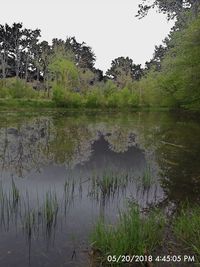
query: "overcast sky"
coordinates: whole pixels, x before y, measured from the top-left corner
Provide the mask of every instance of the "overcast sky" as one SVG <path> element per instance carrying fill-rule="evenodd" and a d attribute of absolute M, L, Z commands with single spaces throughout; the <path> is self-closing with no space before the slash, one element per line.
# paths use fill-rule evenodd
<path fill-rule="evenodd" d="M 10 24 L 14 22 L 23 22 L 24 27 L 33 29 L 37 28 L 41 29 L 42 40 L 46 40 L 50 42 L 54 37 L 64 39 L 68 36 L 75 36 L 78 42 L 86 41 L 87 45 L 91 46 L 97 58 L 96 63 L 96 67 L 105 71 L 109 68 L 112 60 L 120 56 L 128 56 L 133 59 L 134 63 L 143 64 L 152 57 L 155 45 L 159 45 L 169 32 L 171 27 L 173 26 L 173 22 L 167 22 L 166 18 L 163 14 L 159 14 L 154 11 L 143 19 L 134 18 L 137 11 L 138 4 L 142 0 L 50 0 L 36 0 L 32 1 L 26 0 L 12 0 L 6 1 L 0 0 L 1 6 L 1 11 L 0 24 L 6 23 Z"/>

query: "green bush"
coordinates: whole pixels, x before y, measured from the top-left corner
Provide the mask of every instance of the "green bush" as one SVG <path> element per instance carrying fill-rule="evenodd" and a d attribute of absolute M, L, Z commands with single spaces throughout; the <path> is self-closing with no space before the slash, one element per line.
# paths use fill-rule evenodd
<path fill-rule="evenodd" d="M 119 93 L 120 97 L 119 95 L 120 103 L 119 102 L 120 106 L 121 107 L 137 107 L 139 104 L 139 98 L 137 93 L 136 92 L 132 92 L 127 88 L 122 89 Z"/>
<path fill-rule="evenodd" d="M 67 91 L 67 90 L 62 88 L 62 87 L 58 85 L 54 85 L 53 88 L 53 96 L 52 100 L 55 101 L 56 105 L 59 107 L 74 108 L 78 108 L 82 106 L 83 106 L 83 97 L 78 93 Z"/>
<path fill-rule="evenodd" d="M 114 93 L 117 92 L 118 89 L 116 85 L 112 80 L 109 80 L 105 82 L 102 87 L 103 94 L 107 97 L 108 97 Z"/>
<path fill-rule="evenodd" d="M 9 94 L 12 98 L 17 99 L 24 98 L 29 99 L 33 98 L 37 98 L 37 94 L 35 90 L 28 84 L 23 80 L 15 78 L 9 78 L 11 79 L 6 79 L 6 88 L 8 88 Z"/>
<path fill-rule="evenodd" d="M 60 85 L 55 84 L 53 87 L 53 101 L 55 101 L 56 105 L 61 107 L 76 108 L 80 107 L 93 108 L 105 108 L 103 107 L 112 108 L 131 108 L 138 107 L 139 103 L 139 95 L 136 91 L 132 90 L 132 91 L 127 88 L 125 88 L 119 91 L 110 92 L 109 94 L 103 94 L 104 91 L 99 88 L 90 88 L 85 94 L 77 93 L 65 89 Z"/>
<path fill-rule="evenodd" d="M 128 102 L 128 106 L 130 107 L 134 107 L 132 108 L 137 107 L 139 106 L 139 94 L 135 92 L 132 92 L 130 96 Z"/>
<path fill-rule="evenodd" d="M 0 98 L 10 98 L 10 94 L 8 89 L 4 87 L 0 87 Z"/>
<path fill-rule="evenodd" d="M 55 103 L 59 106 L 63 106 L 64 104 L 65 92 L 64 88 L 63 90 L 60 86 L 56 85 L 54 85 L 53 88 L 53 95 L 52 100 L 56 102 Z"/>
<path fill-rule="evenodd" d="M 82 106 L 83 106 L 83 98 L 79 93 L 71 92 L 67 94 L 69 101 L 69 106 L 73 108 L 78 108 Z"/>
<path fill-rule="evenodd" d="M 10 98 L 19 99 L 24 98 L 28 99 L 37 98 L 37 93 L 28 83 L 23 80 L 15 78 L 8 78 L 0 81 L 0 98 Z"/>
<path fill-rule="evenodd" d="M 119 93 L 115 92 L 116 93 L 113 93 L 107 96 L 107 100 L 106 103 L 107 107 L 112 108 L 118 108 L 119 106 L 119 101 L 120 103 L 119 98 Z"/>
<path fill-rule="evenodd" d="M 104 107 L 105 105 L 105 99 L 101 91 L 97 89 L 93 89 L 86 93 L 85 98 L 85 107 L 90 108 L 97 108 Z"/>

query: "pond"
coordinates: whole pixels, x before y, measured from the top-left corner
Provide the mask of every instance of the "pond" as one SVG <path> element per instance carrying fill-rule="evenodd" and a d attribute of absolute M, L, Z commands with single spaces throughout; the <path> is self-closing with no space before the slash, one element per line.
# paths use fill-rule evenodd
<path fill-rule="evenodd" d="M 89 258 L 90 234 L 97 221 L 102 218 L 109 223 L 115 223 L 119 216 L 119 211 L 125 209 L 130 202 L 138 203 L 142 209 L 147 209 L 153 206 L 157 206 L 167 210 L 176 209 L 185 200 L 196 203 L 200 201 L 200 119 L 195 117 L 182 114 L 165 112 L 144 112 L 126 113 L 47 111 L 40 112 L 1 112 L 0 117 L 0 251 L 0 266 L 8 267 L 35 266 L 33 267 L 73 266 L 78 267 L 89 266 Z"/>

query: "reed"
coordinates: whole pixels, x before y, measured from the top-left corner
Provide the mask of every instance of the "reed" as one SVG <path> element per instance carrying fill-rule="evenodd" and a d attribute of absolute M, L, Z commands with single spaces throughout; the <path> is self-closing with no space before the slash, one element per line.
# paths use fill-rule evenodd
<path fill-rule="evenodd" d="M 13 206 L 16 206 L 18 204 L 20 197 L 19 189 L 17 187 L 13 179 L 12 178 L 11 193 L 13 204 Z"/>
<path fill-rule="evenodd" d="M 108 199 L 115 196 L 115 195 L 121 191 L 122 192 L 124 191 L 129 181 L 129 177 L 128 174 L 119 174 L 121 175 L 111 172 L 104 172 L 102 176 L 102 177 L 97 176 L 93 176 L 91 179 L 90 190 L 89 195 L 94 197 L 98 200 L 101 197 Z"/>
<path fill-rule="evenodd" d="M 26 192 L 25 196 L 20 192 L 12 178 L 11 186 L 10 190 L 6 190 L 0 182 L 0 226 L 8 231 L 10 224 L 14 222 L 17 225 L 19 222 L 24 232 L 29 239 L 33 234 L 38 234 L 42 230 L 50 236 L 52 229 L 56 227 L 57 220 L 57 216 L 59 204 L 57 199 L 56 192 L 51 191 L 47 191 L 43 201 L 41 203 L 37 197 L 37 205 L 30 203 L 30 199 L 29 192 Z"/>
<path fill-rule="evenodd" d="M 50 191 L 46 193 L 44 204 L 42 209 L 42 213 L 47 230 L 50 230 L 53 225 L 55 226 L 56 224 L 57 215 L 58 211 L 58 204 L 57 197 L 55 191 L 54 193 Z"/>
<path fill-rule="evenodd" d="M 145 190 L 149 189 L 153 184 L 154 183 L 154 179 L 151 167 L 148 164 L 145 168 L 142 176 L 141 179 L 142 186 L 143 186 Z"/>

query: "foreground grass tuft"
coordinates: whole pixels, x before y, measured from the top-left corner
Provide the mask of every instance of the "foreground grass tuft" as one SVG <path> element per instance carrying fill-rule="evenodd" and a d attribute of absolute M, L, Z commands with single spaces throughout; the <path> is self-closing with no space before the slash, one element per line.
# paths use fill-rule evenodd
<path fill-rule="evenodd" d="M 200 206 L 195 206 L 197 207 L 192 207 L 192 209 L 188 207 L 186 208 L 182 208 L 181 212 L 180 213 L 175 220 L 173 226 L 174 232 L 177 238 L 180 241 L 189 252 L 193 252 L 198 258 L 200 262 Z"/>
<path fill-rule="evenodd" d="M 150 253 L 162 242 L 163 233 L 165 222 L 164 217 L 162 214 L 155 211 L 147 216 L 142 216 L 137 206 L 132 206 L 127 213 L 121 213 L 118 224 L 114 226 L 107 225 L 101 221 L 97 224 L 93 232 L 91 237 L 93 245 L 94 250 L 100 251 L 102 261 L 105 260 L 107 255 L 142 255 Z"/>

